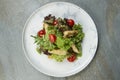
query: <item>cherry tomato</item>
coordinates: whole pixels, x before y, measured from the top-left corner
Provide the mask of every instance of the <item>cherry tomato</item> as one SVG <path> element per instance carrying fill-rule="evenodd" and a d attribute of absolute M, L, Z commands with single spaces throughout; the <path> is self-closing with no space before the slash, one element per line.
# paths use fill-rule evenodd
<path fill-rule="evenodd" d="M 46 34 L 45 30 L 41 30 L 38 32 L 38 36 L 41 37 Z"/>
<path fill-rule="evenodd" d="M 56 40 L 56 36 L 53 34 L 49 34 L 49 39 L 51 43 L 54 43 Z"/>
<path fill-rule="evenodd" d="M 71 27 L 73 27 L 74 23 L 74 20 L 72 19 L 67 19 L 67 24 Z"/>
<path fill-rule="evenodd" d="M 59 24 L 58 23 L 58 21 L 56 19 L 53 23 L 53 25 Z"/>
<path fill-rule="evenodd" d="M 75 61 L 76 57 L 76 55 L 74 54 L 67 58 L 68 61 L 71 62 Z"/>

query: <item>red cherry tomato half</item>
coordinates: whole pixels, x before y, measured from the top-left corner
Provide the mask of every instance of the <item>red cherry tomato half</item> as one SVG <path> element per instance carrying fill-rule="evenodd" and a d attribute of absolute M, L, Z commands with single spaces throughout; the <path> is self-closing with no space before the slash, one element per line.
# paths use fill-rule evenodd
<path fill-rule="evenodd" d="M 41 37 L 46 34 L 45 30 L 41 30 L 38 32 L 38 36 Z"/>
<path fill-rule="evenodd" d="M 53 34 L 49 34 L 49 39 L 51 43 L 54 43 L 56 40 L 56 36 Z"/>
<path fill-rule="evenodd" d="M 58 23 L 58 21 L 56 19 L 53 23 L 53 25 L 59 24 Z"/>
<path fill-rule="evenodd" d="M 76 60 L 76 55 L 74 54 L 72 55 L 66 59 L 70 62 L 72 62 Z"/>
<path fill-rule="evenodd" d="M 71 27 L 73 27 L 74 23 L 74 20 L 72 19 L 67 19 L 67 24 Z"/>

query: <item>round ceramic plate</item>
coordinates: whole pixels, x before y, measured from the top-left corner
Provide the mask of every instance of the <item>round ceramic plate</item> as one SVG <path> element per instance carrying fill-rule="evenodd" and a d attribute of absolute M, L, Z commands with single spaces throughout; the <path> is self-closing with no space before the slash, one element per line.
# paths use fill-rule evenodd
<path fill-rule="evenodd" d="M 72 75 L 77 73 L 84 69 L 91 61 L 93 58 L 95 54 L 97 47 L 98 41 L 98 37 L 96 27 L 91 17 L 81 8 L 71 3 L 63 2 L 54 2 L 45 5 L 41 7 L 34 12 L 33 13 L 27 21 L 24 28 L 23 33 L 23 48 L 25 52 L 25 54 L 28 60 L 32 65 L 33 66 L 39 71 L 50 76 L 60 77 L 64 77 Z M 75 62 L 71 63 L 66 60 L 65 60 L 62 62 L 56 62 L 55 60 L 51 59 L 49 59 L 46 55 L 42 54 L 40 56 L 36 50 L 36 45 L 34 43 L 34 39 L 30 36 L 32 35 L 36 35 L 39 30 L 42 29 L 44 17 L 48 15 L 49 14 L 51 14 L 57 17 L 68 18 L 73 18 L 76 23 L 80 23 L 81 24 L 83 28 L 83 33 L 84 31 L 85 35 L 82 45 L 82 57 L 81 57 L 77 60 Z"/>

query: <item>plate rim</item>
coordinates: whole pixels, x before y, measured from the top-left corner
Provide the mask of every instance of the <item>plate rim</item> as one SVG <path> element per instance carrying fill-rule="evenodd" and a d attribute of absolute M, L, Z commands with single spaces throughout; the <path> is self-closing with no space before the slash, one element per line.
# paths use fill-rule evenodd
<path fill-rule="evenodd" d="M 61 1 L 55 1 L 57 2 L 53 2 L 47 3 L 38 8 L 32 12 L 32 13 L 27 19 L 23 28 L 22 35 L 22 46 L 24 53 L 24 54 L 28 61 L 32 66 L 33 67 L 38 71 L 49 76 L 58 77 L 66 77 L 74 75 L 84 70 L 92 61 L 95 56 L 96 52 L 98 48 L 98 33 L 95 22 L 94 21 L 90 15 L 86 12 L 88 11 L 85 11 L 84 9 L 77 5 L 73 3 Z M 87 14 L 92 21 L 95 27 L 97 38 L 96 42 L 97 44 L 95 51 L 93 56 L 89 58 L 88 63 L 87 61 L 86 65 L 82 66 L 79 70 L 76 71 L 76 69 L 73 73 L 65 74 L 67 75 L 63 75 L 59 74 L 61 75 L 57 74 L 59 75 L 54 74 L 50 74 L 46 72 L 42 71 L 37 67 L 35 66 L 28 56 L 28 53 L 25 48 L 24 42 L 24 38 L 25 34 L 24 36 L 26 28 L 26 27 L 33 15 L 34 17 L 35 13 L 36 13 L 41 9 L 45 7 L 56 3 L 62 3 L 69 4 L 77 8 L 79 8 L 85 12 L 86 13 L 87 13 Z"/>

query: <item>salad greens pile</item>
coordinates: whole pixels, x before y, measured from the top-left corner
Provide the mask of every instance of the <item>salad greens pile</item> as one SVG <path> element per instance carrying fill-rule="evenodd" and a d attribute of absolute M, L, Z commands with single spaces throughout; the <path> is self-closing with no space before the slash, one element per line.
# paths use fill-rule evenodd
<path fill-rule="evenodd" d="M 48 55 L 48 58 L 50 58 L 54 59 L 59 62 L 62 62 L 66 57 L 68 61 L 71 62 L 75 61 L 78 58 L 76 57 L 82 56 L 82 48 L 81 44 L 83 40 L 84 36 L 84 34 L 82 30 L 82 26 L 79 23 L 77 24 L 76 25 L 73 19 L 69 19 L 65 18 L 64 19 L 60 18 L 55 18 L 57 17 L 51 15 L 51 14 L 49 15 L 44 18 L 43 25 L 43 29 L 39 31 L 38 32 L 36 36 L 32 36 L 35 40 L 36 45 L 37 43 L 37 49 L 36 47 L 37 52 L 41 54 L 42 52 L 47 55 Z"/>

